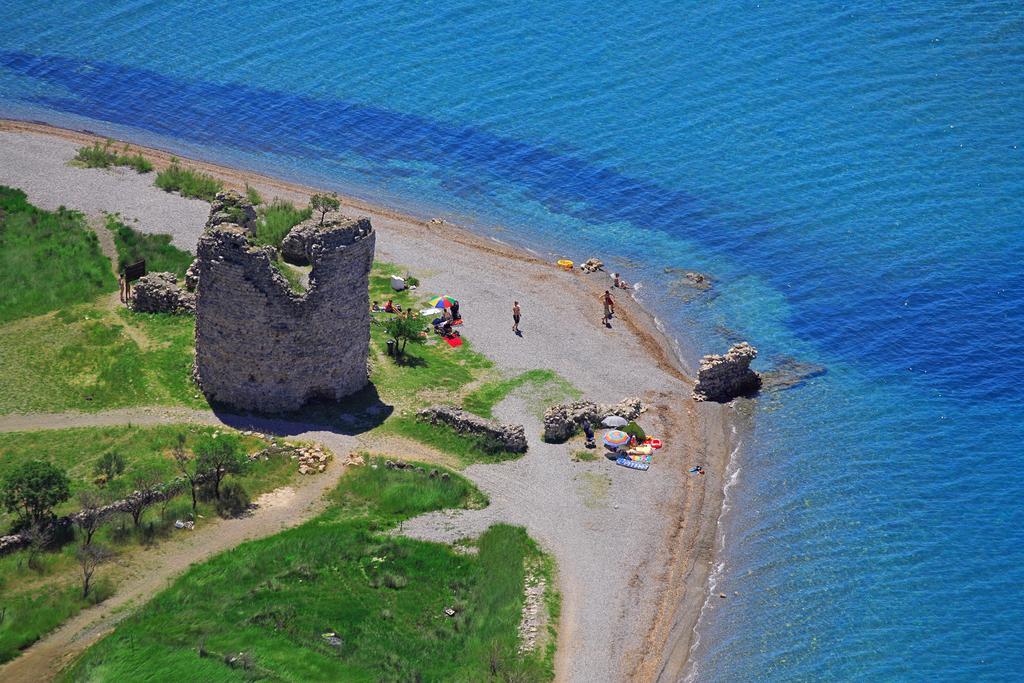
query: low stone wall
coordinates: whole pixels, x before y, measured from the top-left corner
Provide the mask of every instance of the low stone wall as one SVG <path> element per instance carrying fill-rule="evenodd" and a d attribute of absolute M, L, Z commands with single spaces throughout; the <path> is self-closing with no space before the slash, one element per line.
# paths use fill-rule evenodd
<path fill-rule="evenodd" d="M 196 302 L 194 294 L 179 287 L 175 275 L 169 272 L 154 272 L 146 275 L 139 279 L 132 287 L 132 296 L 129 306 L 133 311 L 147 313 L 194 314 Z"/>
<path fill-rule="evenodd" d="M 528 447 L 523 426 L 502 423 L 485 419 L 459 409 L 447 406 L 433 406 L 417 412 L 417 419 L 436 425 L 442 424 L 450 427 L 458 433 L 481 437 L 487 446 L 494 450 L 516 453 L 525 453 Z"/>
<path fill-rule="evenodd" d="M 757 349 L 745 341 L 732 346 L 725 355 L 705 355 L 701 360 L 698 378 L 693 390 L 693 399 L 701 401 L 727 402 L 737 397 L 750 395 L 760 389 L 762 382 L 761 377 L 748 367 L 757 355 Z"/>
<path fill-rule="evenodd" d="M 588 420 L 596 429 L 604 418 L 613 415 L 629 420 L 634 420 L 647 409 L 640 398 L 629 397 L 616 404 L 600 404 L 588 401 L 576 401 L 553 405 L 546 410 L 543 418 L 544 428 L 544 440 L 551 443 L 563 443 L 581 430 L 581 424 L 584 419 Z"/>

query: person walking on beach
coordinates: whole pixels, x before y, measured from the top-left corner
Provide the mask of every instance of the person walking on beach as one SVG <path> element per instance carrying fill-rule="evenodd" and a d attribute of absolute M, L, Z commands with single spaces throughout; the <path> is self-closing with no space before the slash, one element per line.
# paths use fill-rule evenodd
<path fill-rule="evenodd" d="M 519 329 L 519 324 L 521 317 L 521 309 L 518 301 L 514 301 L 512 309 L 513 325 L 512 330 L 516 335 L 521 336 L 521 332 Z"/>
<path fill-rule="evenodd" d="M 614 314 L 614 300 L 609 291 L 606 289 L 602 297 L 603 309 L 604 314 L 601 322 L 607 327 L 611 328 L 610 321 L 611 318 Z"/>

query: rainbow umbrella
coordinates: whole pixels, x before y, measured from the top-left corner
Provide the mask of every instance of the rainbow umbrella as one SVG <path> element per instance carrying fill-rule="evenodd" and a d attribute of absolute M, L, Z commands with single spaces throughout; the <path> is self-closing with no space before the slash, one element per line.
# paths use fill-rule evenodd
<path fill-rule="evenodd" d="M 443 295 L 430 300 L 429 303 L 431 307 L 439 309 L 444 308 L 451 308 L 457 301 L 449 296 Z"/>
<path fill-rule="evenodd" d="M 614 450 L 617 450 L 627 445 L 630 440 L 630 435 L 623 431 L 619 430 L 611 430 L 604 435 L 603 440 L 604 445 Z"/>

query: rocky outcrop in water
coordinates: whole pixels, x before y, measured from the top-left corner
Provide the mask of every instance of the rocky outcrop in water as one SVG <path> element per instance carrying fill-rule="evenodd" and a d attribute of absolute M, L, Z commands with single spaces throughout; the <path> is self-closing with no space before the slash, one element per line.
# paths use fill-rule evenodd
<path fill-rule="evenodd" d="M 698 380 L 693 389 L 693 399 L 701 401 L 727 402 L 739 396 L 747 396 L 757 391 L 761 386 L 761 377 L 748 367 L 757 355 L 757 349 L 745 341 L 732 346 L 725 355 L 706 355 L 701 359 Z"/>
<path fill-rule="evenodd" d="M 604 418 L 613 415 L 629 420 L 634 420 L 647 409 L 640 398 L 629 397 L 616 404 L 600 404 L 581 400 L 553 405 L 546 410 L 543 418 L 544 430 L 544 440 L 551 443 L 563 443 L 580 431 L 582 420 L 587 419 L 596 429 Z"/>
<path fill-rule="evenodd" d="M 180 288 L 173 273 L 165 272 L 154 272 L 146 275 L 137 280 L 132 287 L 132 297 L 128 306 L 135 312 L 149 313 L 190 314 L 195 313 L 195 295 Z"/>
<path fill-rule="evenodd" d="M 491 450 L 516 453 L 525 453 L 527 448 L 524 426 L 503 423 L 485 419 L 459 409 L 447 406 L 433 406 L 417 412 L 417 419 L 436 425 L 446 425 L 458 433 L 480 437 Z"/>

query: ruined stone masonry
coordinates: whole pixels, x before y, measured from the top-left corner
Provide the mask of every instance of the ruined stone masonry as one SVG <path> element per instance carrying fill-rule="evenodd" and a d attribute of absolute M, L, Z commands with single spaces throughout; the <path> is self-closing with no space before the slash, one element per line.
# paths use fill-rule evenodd
<path fill-rule="evenodd" d="M 368 218 L 353 219 L 329 213 L 324 226 L 312 235 L 305 248 L 312 266 L 307 292 L 295 293 L 275 266 L 276 249 L 250 243 L 248 226 L 219 220 L 225 216 L 241 216 L 245 223 L 249 217 L 243 199 L 236 193 L 220 193 L 212 206 L 210 222 L 197 247 L 195 379 L 208 399 L 245 410 L 274 413 L 298 409 L 312 399 L 338 400 L 363 388 L 368 382 L 367 364 L 370 326 L 368 285 L 376 238 Z"/>
<path fill-rule="evenodd" d="M 481 437 L 494 451 L 506 451 L 514 453 L 525 453 L 528 447 L 524 427 L 520 425 L 502 423 L 492 420 L 488 420 L 453 407 L 439 405 L 423 409 L 416 414 L 418 419 L 435 425 L 442 424 L 450 427 L 457 432 Z"/>
<path fill-rule="evenodd" d="M 583 420 L 588 420 L 596 430 L 604 418 L 613 415 L 629 420 L 636 420 L 647 408 L 639 398 L 628 397 L 616 404 L 599 404 L 589 401 L 581 400 L 552 405 L 545 412 L 543 417 L 544 433 L 543 439 L 550 443 L 563 443 L 580 431 Z"/>
<path fill-rule="evenodd" d="M 132 289 L 132 297 L 128 305 L 133 311 L 147 313 L 161 313 L 178 314 L 195 313 L 195 296 L 191 292 L 182 290 L 177 283 L 176 275 L 169 272 L 154 272 L 146 275 L 137 280 Z"/>
<path fill-rule="evenodd" d="M 739 396 L 745 396 L 756 392 L 761 386 L 761 377 L 748 367 L 757 355 L 757 349 L 745 341 L 732 346 L 725 355 L 706 355 L 701 359 L 697 382 L 693 390 L 693 399 L 698 400 L 706 400 L 720 402 L 727 402 Z"/>

